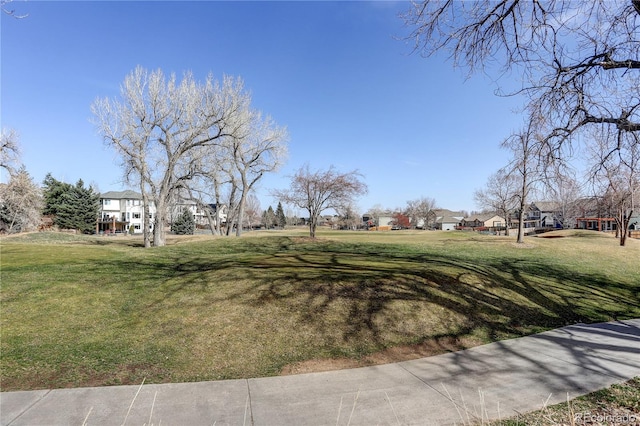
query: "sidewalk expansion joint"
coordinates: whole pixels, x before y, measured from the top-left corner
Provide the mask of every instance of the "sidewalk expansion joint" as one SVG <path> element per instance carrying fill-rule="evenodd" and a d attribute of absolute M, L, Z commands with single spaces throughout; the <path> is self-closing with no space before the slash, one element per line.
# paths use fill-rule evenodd
<path fill-rule="evenodd" d="M 251 391 L 250 386 L 249 379 L 245 379 L 246 384 L 247 388 L 247 399 L 245 405 L 245 411 L 244 415 L 243 426 L 244 426 L 248 423 L 246 423 L 247 419 L 247 409 L 249 412 L 249 424 L 252 426 L 254 425 L 254 422 L 252 410 Z"/>
<path fill-rule="evenodd" d="M 8 423 L 7 422 L 7 426 L 10 426 L 32 408 L 46 397 L 53 390 L 49 389 L 48 389 L 45 394 L 42 395 L 42 396 L 27 407 Z"/>

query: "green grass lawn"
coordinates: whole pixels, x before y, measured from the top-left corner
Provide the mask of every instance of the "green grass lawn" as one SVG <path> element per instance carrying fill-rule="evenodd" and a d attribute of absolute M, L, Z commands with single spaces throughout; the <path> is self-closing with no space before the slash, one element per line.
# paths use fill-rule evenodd
<path fill-rule="evenodd" d="M 517 245 L 512 238 L 457 232 L 320 232 L 317 242 L 307 239 L 303 231 L 251 233 L 241 238 L 172 237 L 166 247 L 143 249 L 141 239 L 130 237 L 101 238 L 42 233 L 1 239 L 0 343 L 2 391 L 118 384 L 194 381 L 278 375 L 284 367 L 310 360 L 348 359 L 366 364 L 372 355 L 402 345 L 426 345 L 435 353 L 523 335 L 578 322 L 596 322 L 640 317 L 640 241 L 630 240 L 627 247 L 619 247 L 617 239 L 597 233 L 565 231 L 562 238 L 528 238 L 525 245 Z"/>

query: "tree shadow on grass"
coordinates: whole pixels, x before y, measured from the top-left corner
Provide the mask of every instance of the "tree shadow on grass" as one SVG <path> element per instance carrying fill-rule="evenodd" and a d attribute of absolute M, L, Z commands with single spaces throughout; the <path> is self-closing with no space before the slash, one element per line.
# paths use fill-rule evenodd
<path fill-rule="evenodd" d="M 385 313 L 391 303 L 401 301 L 425 303 L 440 306 L 462 317 L 472 326 L 488 327 L 493 336 L 525 334 L 539 328 L 552 328 L 580 322 L 596 322 L 638 315 L 639 288 L 611 280 L 603 275 L 581 273 L 575 270 L 536 262 L 530 259 L 509 258 L 487 259 L 482 265 L 466 259 L 433 253 L 394 252 L 375 245 L 319 244 L 298 243 L 289 238 L 279 238 L 266 244 L 243 244 L 243 251 L 220 258 L 204 255 L 191 256 L 178 254 L 157 259 L 139 259 L 121 262 L 122 270 L 141 269 L 149 284 L 156 286 L 164 282 L 164 292 L 157 299 L 148 301 L 147 308 L 152 308 L 180 293 L 197 291 L 207 295 L 201 302 L 241 300 L 250 304 L 286 303 L 305 321 L 313 323 L 338 302 L 344 306 L 345 339 L 364 331 L 374 339 L 380 337 L 376 319 Z M 251 284 L 241 286 L 241 290 L 216 293 L 216 286 L 232 283 L 242 279 Z"/>
<path fill-rule="evenodd" d="M 589 323 L 640 317 L 640 287 L 609 279 L 605 275 L 579 272 L 574 268 L 545 264 L 529 257 L 488 257 L 481 262 L 453 254 L 424 253 L 403 250 L 382 245 L 302 242 L 289 238 L 275 238 L 256 242 L 244 242 L 223 255 L 169 251 L 161 255 L 118 261 L 122 271 L 137 269 L 138 281 L 127 282 L 123 273 L 123 283 L 133 288 L 153 290 L 137 308 L 139 318 L 167 308 L 167 302 L 177 306 L 208 308 L 213 304 L 240 304 L 259 311 L 266 306 L 277 306 L 292 315 L 301 326 L 310 327 L 320 336 L 342 348 L 348 347 L 361 348 L 361 355 L 383 349 L 398 342 L 388 336 L 403 319 L 420 322 L 420 315 L 432 315 L 423 329 L 408 331 L 401 341 L 413 343 L 444 336 L 462 338 L 480 330 L 485 330 L 490 341 L 578 323 Z M 330 340 L 338 332 L 341 341 Z"/>

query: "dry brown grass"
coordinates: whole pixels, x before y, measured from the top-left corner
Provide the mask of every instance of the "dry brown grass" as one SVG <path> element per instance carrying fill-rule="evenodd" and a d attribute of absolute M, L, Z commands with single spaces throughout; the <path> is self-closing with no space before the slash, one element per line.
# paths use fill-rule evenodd
<path fill-rule="evenodd" d="M 204 236 L 170 237 L 168 247 L 143 249 L 139 237 L 104 238 L 34 235 L 2 241 L 2 270 L 0 364 L 3 390 L 118 384 L 154 383 L 266 376 L 284 372 L 372 364 L 440 353 L 574 323 L 640 317 L 640 298 L 637 264 L 640 247 L 635 240 L 628 248 L 617 247 L 615 239 L 579 237 L 528 240 L 534 249 L 513 250 L 513 238 L 442 232 L 323 232 L 318 240 L 308 240 L 303 231 L 251 233 L 240 239 Z"/>

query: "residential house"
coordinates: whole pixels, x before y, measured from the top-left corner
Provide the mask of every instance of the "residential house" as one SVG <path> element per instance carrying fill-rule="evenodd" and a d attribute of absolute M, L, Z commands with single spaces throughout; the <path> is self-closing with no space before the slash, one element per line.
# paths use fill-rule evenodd
<path fill-rule="evenodd" d="M 535 232 L 536 230 L 563 229 L 564 218 L 560 204 L 552 201 L 537 201 L 529 204 L 524 213 L 524 224 L 525 232 Z M 512 223 L 518 223 L 518 213 L 516 210 L 511 218 Z"/>
<path fill-rule="evenodd" d="M 463 228 L 480 229 L 504 229 L 506 225 L 506 222 L 504 218 L 494 213 L 488 213 L 486 214 L 479 214 L 475 215 L 465 218 L 461 221 L 461 225 Z"/>
<path fill-rule="evenodd" d="M 564 219 L 560 203 L 552 201 L 539 201 L 531 204 L 531 206 L 539 211 L 539 228 L 545 228 L 562 229 L 564 226 Z"/>
<path fill-rule="evenodd" d="M 220 221 L 221 226 L 226 226 L 227 222 L 227 206 L 222 204 L 219 205 L 215 203 L 210 203 L 212 204 L 208 204 L 208 211 L 214 221 L 214 225 L 215 227 L 216 221 Z"/>
<path fill-rule="evenodd" d="M 135 234 L 143 232 L 143 219 L 144 211 L 141 194 L 130 190 L 123 191 L 111 191 L 100 194 L 100 207 L 99 218 L 97 222 L 96 231 L 101 234 L 106 234 L 127 233 L 132 230 Z M 155 204 L 149 205 L 149 219 L 148 223 L 151 230 L 153 226 L 153 219 L 155 215 Z"/>
<path fill-rule="evenodd" d="M 576 219 L 576 229 L 580 229 L 602 231 L 614 231 L 618 228 L 615 219 L 611 217 L 581 217 Z"/>
<path fill-rule="evenodd" d="M 578 200 L 575 204 L 576 204 L 577 215 L 575 229 L 581 229 L 603 231 L 615 231 L 617 227 L 614 215 L 606 206 L 601 197 L 591 197 Z"/>
<path fill-rule="evenodd" d="M 368 213 L 363 214 L 362 218 L 362 222 L 369 228 L 375 228 L 375 230 L 380 230 L 382 231 L 387 230 L 391 230 L 395 220 L 394 221 L 393 213 L 389 212 L 385 212 L 380 214 L 377 218 L 372 214 Z"/>
<path fill-rule="evenodd" d="M 640 212 L 636 212 L 633 216 L 632 214 L 629 224 L 629 229 L 635 231 L 640 231 Z"/>
<path fill-rule="evenodd" d="M 458 228 L 464 218 L 464 214 L 461 212 L 456 212 L 445 209 L 434 209 L 435 221 L 435 228 L 441 230 L 454 230 Z"/>
<path fill-rule="evenodd" d="M 220 204 L 220 209 L 216 204 L 198 205 L 195 201 L 180 199 L 170 204 L 169 209 L 169 222 L 172 223 L 176 218 L 180 216 L 185 209 L 189 210 L 192 214 L 197 227 L 206 228 L 210 226 L 209 217 L 213 220 L 213 226 L 219 220 L 221 225 L 225 225 L 227 221 L 227 215 L 226 206 Z"/>
<path fill-rule="evenodd" d="M 395 222 L 395 220 L 392 213 L 384 213 L 386 214 L 381 214 L 378 218 L 377 224 L 378 230 L 386 231 L 391 230 Z"/>

